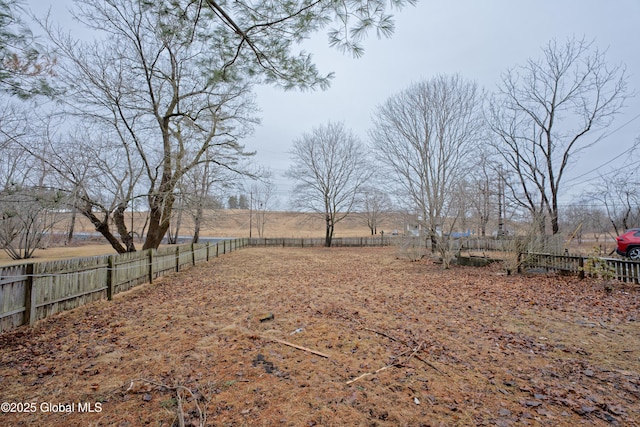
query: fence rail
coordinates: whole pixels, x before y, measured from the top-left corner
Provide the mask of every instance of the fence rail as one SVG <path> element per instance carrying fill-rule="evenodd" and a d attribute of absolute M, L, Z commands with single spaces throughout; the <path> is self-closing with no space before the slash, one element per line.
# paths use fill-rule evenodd
<path fill-rule="evenodd" d="M 248 239 L 236 239 L 209 243 L 172 246 L 130 253 L 24 264 L 5 267 L 0 267 L 0 333 L 26 324 L 31 325 L 40 320 L 59 312 L 71 309 L 101 299 L 112 299 L 114 295 L 128 290 L 140 284 L 152 282 L 156 278 L 208 260 L 248 245 Z"/>
<path fill-rule="evenodd" d="M 541 268 L 547 271 L 559 272 L 559 271 L 575 273 L 582 277 L 589 272 L 584 270 L 587 263 L 588 257 L 567 255 L 559 255 L 536 253 L 519 254 L 522 267 L 527 268 Z M 637 284 L 640 283 L 640 262 L 634 261 L 611 258 L 602 258 L 606 266 L 611 272 L 615 279 L 620 281 Z"/>
<path fill-rule="evenodd" d="M 263 247 L 321 247 L 325 245 L 325 238 L 252 238 L 248 240 L 250 246 Z M 395 237 L 346 237 L 342 238 L 332 238 L 332 247 L 363 247 L 386 246 L 390 245 Z"/>

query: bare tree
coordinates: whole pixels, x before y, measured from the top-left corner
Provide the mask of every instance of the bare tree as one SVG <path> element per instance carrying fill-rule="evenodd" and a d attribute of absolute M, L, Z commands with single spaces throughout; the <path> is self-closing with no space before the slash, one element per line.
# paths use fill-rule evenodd
<path fill-rule="evenodd" d="M 125 0 L 97 2 L 78 0 L 78 19 L 110 36 L 105 40 L 91 44 L 79 42 L 49 29 L 49 34 L 56 45 L 60 59 L 58 75 L 66 90 L 65 105 L 68 114 L 82 121 L 102 125 L 109 133 L 122 155 L 117 159 L 106 159 L 110 162 L 103 170 L 108 170 L 114 182 L 131 182 L 132 176 L 142 175 L 134 186 L 128 185 L 125 193 L 115 188 L 109 190 L 114 197 L 107 206 L 99 200 L 104 195 L 86 190 L 80 211 L 90 219 L 118 252 L 135 250 L 132 240 L 132 233 L 121 219 L 128 205 L 135 199 L 143 197 L 149 209 L 149 223 L 143 249 L 154 248 L 160 244 L 171 223 L 177 185 L 190 170 L 208 161 L 235 170 L 239 159 L 251 154 L 246 152 L 237 140 L 247 133 L 255 122 L 252 116 L 254 108 L 249 85 L 240 79 L 224 79 L 209 70 L 221 67 L 220 59 L 210 58 L 209 63 L 201 54 L 210 41 L 200 36 L 191 22 L 197 19 L 187 7 L 183 14 L 168 11 L 164 16 L 151 4 Z M 105 218 L 92 218 L 92 210 L 99 205 L 112 217 L 124 246 L 107 233 Z M 210 160 L 206 155 L 214 148 L 221 155 Z M 134 187 L 137 194 L 129 193 Z"/>
<path fill-rule="evenodd" d="M 30 132 L 28 125 L 30 121 L 28 109 L 9 100 L 0 114 L 0 247 L 13 259 L 30 258 L 49 234 L 59 217 L 58 210 L 62 207 L 63 195 L 49 187 L 47 170 L 26 152 L 21 147 L 20 141 L 24 140 Z"/>
<path fill-rule="evenodd" d="M 378 226 L 391 211 L 392 207 L 392 203 L 391 199 L 387 193 L 375 187 L 368 185 L 363 188 L 360 200 L 360 208 L 362 212 L 363 218 L 372 235 L 377 234 Z"/>
<path fill-rule="evenodd" d="M 149 209 L 148 228 L 143 248 L 157 247 L 170 226 L 179 183 L 190 170 L 208 161 L 241 173 L 228 158 L 236 159 L 248 155 L 238 141 L 255 122 L 252 118 L 253 105 L 250 93 L 252 83 L 265 82 L 289 88 L 326 88 L 332 76 L 319 73 L 309 54 L 293 52 L 295 45 L 314 31 L 329 25 L 330 44 L 358 56 L 362 53 L 361 40 L 370 29 L 376 29 L 379 35 L 390 36 L 394 27 L 388 8 L 401 8 L 415 0 L 368 0 L 325 2 L 320 0 L 281 2 L 266 0 L 223 2 L 208 0 L 197 2 L 189 0 L 166 1 L 108 0 L 103 1 L 75 0 L 75 18 L 100 34 L 100 42 L 83 43 L 54 31 L 49 22 L 44 23 L 60 61 L 55 73 L 65 94 L 66 114 L 91 123 L 100 122 L 112 127 L 117 141 L 123 146 L 133 162 L 139 162 L 143 174 L 136 187 L 146 186 L 145 191 L 113 202 L 117 207 L 109 214 L 117 226 L 120 237 L 126 239 L 132 234 L 117 217 L 129 204 L 143 196 Z M 106 226 L 106 218 L 90 218 L 118 252 L 136 249 L 130 242 L 119 242 Z M 97 210 L 110 211 L 96 206 L 95 193 L 85 191 L 82 214 Z M 207 160 L 205 154 L 212 145 L 226 151 L 225 156 Z"/>
<path fill-rule="evenodd" d="M 360 191 L 369 178 L 372 172 L 366 158 L 367 151 L 361 141 L 342 123 L 329 123 L 316 128 L 294 141 L 292 156 L 293 164 L 286 175 L 296 181 L 293 197 L 297 206 L 324 214 L 325 219 L 325 246 L 330 248 L 336 224 L 352 212 Z"/>
<path fill-rule="evenodd" d="M 418 214 L 432 243 L 432 249 L 440 252 L 447 267 L 448 242 L 444 235 L 444 226 L 452 230 L 460 213 L 456 206 L 456 193 L 459 189 L 459 184 L 466 174 L 466 168 L 470 165 L 483 131 L 482 108 L 483 95 L 476 83 L 464 81 L 460 75 L 442 76 L 415 84 L 404 91 L 391 97 L 375 110 L 370 136 L 382 162 L 388 167 L 401 194 Z"/>
<path fill-rule="evenodd" d="M 480 151 L 475 167 L 470 172 L 467 184 L 465 187 L 468 200 L 472 210 L 477 219 L 478 231 L 479 235 L 484 237 L 487 233 L 487 226 L 493 215 L 498 216 L 497 208 L 501 209 L 499 197 L 501 181 L 500 174 L 495 164 L 492 163 L 487 153 Z"/>
<path fill-rule="evenodd" d="M 32 156 L 46 163 L 55 176 L 56 187 L 68 194 L 67 203 L 88 219 L 99 233 L 101 233 L 117 252 L 121 253 L 135 251 L 134 234 L 124 219 L 127 207 L 133 204 L 135 200 L 144 197 L 139 195 L 141 178 L 144 173 L 142 162 L 132 154 L 131 146 L 119 143 L 117 134 L 109 126 L 97 121 L 92 127 L 74 129 L 73 133 L 63 133 L 57 134 L 49 128 L 45 131 L 39 144 L 29 143 L 22 145 Z M 111 224 L 115 225 L 116 229 L 112 231 Z"/>
<path fill-rule="evenodd" d="M 13 259 L 30 259 L 45 237 L 52 232 L 54 226 L 59 220 L 58 210 L 63 206 L 63 194 L 47 188 L 14 186 L 0 192 L 0 246 Z"/>
<path fill-rule="evenodd" d="M 585 197 L 563 208 L 561 214 L 562 223 L 571 231 L 570 237 L 575 239 L 581 245 L 590 232 L 593 235 L 595 242 L 599 242 L 600 234 L 607 232 L 611 229 L 605 210 L 602 206 L 594 204 L 594 197 Z"/>
<path fill-rule="evenodd" d="M 597 142 L 599 137 L 591 135 L 607 127 L 622 107 L 626 95 L 626 79 L 622 66 L 609 67 L 605 59 L 605 55 L 583 40 L 570 39 L 564 44 L 558 44 L 554 39 L 544 47 L 542 59 L 528 61 L 526 65 L 509 70 L 503 75 L 498 94 L 492 100 L 490 109 L 491 127 L 497 138 L 493 144 L 512 176 L 512 191 L 521 206 L 529 210 L 544 235 L 545 220 L 550 219 L 553 235 L 559 232 L 558 216 L 559 212 L 558 198 L 561 193 L 563 177 L 567 169 L 579 154 Z"/>
<path fill-rule="evenodd" d="M 613 178 L 607 177 L 600 177 L 601 187 L 588 193 L 590 199 L 600 202 L 604 208 L 608 220 L 616 235 L 622 234 L 626 230 L 640 224 L 640 183 L 634 175 L 619 175 Z"/>
<path fill-rule="evenodd" d="M 198 165 L 187 173 L 178 185 L 178 192 L 177 199 L 182 205 L 181 209 L 190 216 L 193 226 L 192 243 L 198 243 L 201 231 L 205 224 L 211 221 L 213 212 L 220 208 L 220 203 L 215 196 L 228 188 L 233 179 L 234 173 L 227 168 L 211 161 L 211 159 L 220 159 L 221 153 L 217 153 L 213 148 L 205 154 L 205 162 Z M 178 211 L 178 218 L 183 213 Z M 176 235 L 180 227 L 176 227 Z"/>
<path fill-rule="evenodd" d="M 265 227 L 268 220 L 269 211 L 271 211 L 275 200 L 276 187 L 272 179 L 272 174 L 268 171 L 261 181 L 251 184 L 250 189 L 250 199 L 252 216 L 255 217 L 255 222 L 259 237 L 261 238 L 265 236 Z"/>

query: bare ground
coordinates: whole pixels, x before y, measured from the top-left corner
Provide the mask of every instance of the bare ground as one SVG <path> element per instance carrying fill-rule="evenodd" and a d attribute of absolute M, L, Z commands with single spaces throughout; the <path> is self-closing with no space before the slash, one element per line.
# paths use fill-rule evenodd
<path fill-rule="evenodd" d="M 244 249 L 116 297 L 49 318 L 35 325 L 0 335 L 0 401 L 33 404 L 34 413 L 0 413 L 0 425 L 78 425 L 141 426 L 201 425 L 220 426 L 461 426 L 471 425 L 640 426 L 640 289 L 617 284 L 610 293 L 598 282 L 558 276 L 504 276 L 496 265 L 487 268 L 457 267 L 444 271 L 429 261 L 413 263 L 396 258 L 393 249 L 339 249 Z M 63 404 L 68 413 L 45 412 L 49 403 Z M 259 321 L 270 313 L 274 319 Z"/>

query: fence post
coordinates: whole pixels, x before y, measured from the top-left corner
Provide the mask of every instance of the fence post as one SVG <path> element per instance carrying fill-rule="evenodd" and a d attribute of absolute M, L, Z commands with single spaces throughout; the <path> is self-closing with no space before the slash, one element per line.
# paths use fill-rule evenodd
<path fill-rule="evenodd" d="M 115 282 L 114 278 L 115 274 L 115 262 L 114 255 L 110 255 L 108 258 L 107 284 L 107 300 L 113 300 Z"/>
<path fill-rule="evenodd" d="M 33 286 L 34 284 L 34 263 L 26 264 L 26 275 L 25 298 L 25 306 L 24 319 L 23 324 L 33 325 L 36 320 L 36 301 L 37 293 Z"/>
<path fill-rule="evenodd" d="M 180 248 L 178 245 L 176 248 L 176 272 L 179 272 L 180 270 Z"/>
<path fill-rule="evenodd" d="M 207 242 L 206 245 L 206 261 L 208 262 L 210 258 L 210 242 Z"/>
<path fill-rule="evenodd" d="M 154 275 L 154 270 L 153 265 L 154 261 L 153 252 L 154 249 L 149 249 L 148 255 L 149 267 L 149 275 L 148 280 L 149 278 L 149 283 L 151 284 L 153 283 Z"/>
<path fill-rule="evenodd" d="M 578 262 L 579 266 L 579 273 L 578 275 L 580 280 L 584 279 L 585 278 L 584 261 L 584 257 L 580 257 Z"/>
<path fill-rule="evenodd" d="M 219 242 L 220 241 L 216 242 L 216 259 L 219 255 Z"/>

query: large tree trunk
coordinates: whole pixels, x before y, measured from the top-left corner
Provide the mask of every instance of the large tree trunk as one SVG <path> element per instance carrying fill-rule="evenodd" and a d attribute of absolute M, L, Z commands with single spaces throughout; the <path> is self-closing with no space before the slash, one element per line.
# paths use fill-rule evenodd
<path fill-rule="evenodd" d="M 203 209 L 201 205 L 202 204 L 198 204 L 195 217 L 194 220 L 194 232 L 192 242 L 193 243 L 195 244 L 199 242 L 199 235 L 201 227 L 201 223 L 203 214 Z"/>
<path fill-rule="evenodd" d="M 326 226 L 325 243 L 325 247 L 331 247 L 334 228 L 334 226 L 331 218 L 328 214 L 326 217 Z"/>
<path fill-rule="evenodd" d="M 70 225 L 66 241 L 66 243 L 70 243 L 73 238 L 75 226 L 77 211 L 78 210 L 74 207 L 72 210 Z"/>
<path fill-rule="evenodd" d="M 437 235 L 435 230 L 431 229 L 429 231 L 430 236 L 431 248 L 432 255 L 434 253 L 435 253 L 438 247 Z"/>
<path fill-rule="evenodd" d="M 172 234 L 171 229 L 171 224 L 169 227 L 169 234 L 168 239 L 170 244 L 177 244 L 178 242 L 179 232 L 181 227 L 181 223 L 183 211 L 182 206 L 182 202 L 180 202 L 178 208 L 178 214 L 175 223 L 175 228 Z"/>
<path fill-rule="evenodd" d="M 119 240 L 112 234 L 109 228 L 108 221 L 108 216 L 105 217 L 104 221 L 101 221 L 92 211 L 90 205 L 80 211 L 83 215 L 89 219 L 94 226 L 96 230 L 103 235 L 112 246 L 118 253 L 126 253 L 127 251 L 125 247 L 123 247 Z"/>
<path fill-rule="evenodd" d="M 115 210 L 113 214 L 113 218 L 115 224 L 121 240 L 124 244 L 127 252 L 136 252 L 133 235 L 133 231 L 129 232 L 126 226 L 124 213 L 126 209 L 126 205 L 119 205 Z"/>
<path fill-rule="evenodd" d="M 150 209 L 149 216 L 149 226 L 143 249 L 157 249 L 161 243 L 170 225 L 170 221 L 175 197 L 172 192 L 166 190 L 167 185 L 161 185 L 161 190 L 158 194 L 148 197 Z M 166 177 L 163 177 L 163 182 L 170 179 Z"/>
<path fill-rule="evenodd" d="M 536 214 L 535 218 L 540 236 L 543 237 L 546 235 L 546 215 L 545 215 L 541 213 L 540 214 Z"/>
<path fill-rule="evenodd" d="M 150 209 L 149 222 L 149 226 L 146 239 L 142 250 L 151 249 L 157 249 L 165 236 L 170 224 L 168 217 L 171 217 L 166 213 L 167 205 L 163 210 L 161 206 L 155 205 Z"/>

